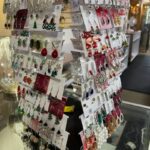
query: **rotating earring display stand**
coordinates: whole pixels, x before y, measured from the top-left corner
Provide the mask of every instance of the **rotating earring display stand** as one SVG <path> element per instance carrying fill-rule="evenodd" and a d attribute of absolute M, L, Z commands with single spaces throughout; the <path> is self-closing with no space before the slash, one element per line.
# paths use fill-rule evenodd
<path fill-rule="evenodd" d="M 122 112 L 120 108 L 122 90 L 120 77 L 122 66 L 120 60 L 124 55 L 128 45 L 124 30 L 124 26 L 127 19 L 127 15 L 129 4 L 128 0 L 110 0 L 98 1 L 94 0 L 90 1 L 80 1 L 76 0 L 70 1 L 32 0 L 19 0 L 14 3 L 14 0 L 5 2 L 4 9 L 8 16 L 15 18 L 12 20 L 13 28 L 11 39 L 11 46 L 15 51 L 12 60 L 12 64 L 15 74 L 15 78 L 18 83 L 17 94 L 18 92 L 19 105 L 17 109 L 17 113 L 21 114 L 23 121 L 26 126 L 26 130 L 22 134 L 22 138 L 25 144 L 28 149 L 44 150 L 48 149 L 53 150 L 57 149 L 64 150 L 66 149 L 75 150 L 81 149 L 86 150 L 100 150 L 102 146 L 116 129 L 117 129 L 124 120 Z M 72 52 L 72 58 L 69 62 L 65 60 L 66 56 L 65 51 Z M 63 39 L 67 34 L 67 39 Z M 14 10 L 12 14 L 12 9 Z"/>

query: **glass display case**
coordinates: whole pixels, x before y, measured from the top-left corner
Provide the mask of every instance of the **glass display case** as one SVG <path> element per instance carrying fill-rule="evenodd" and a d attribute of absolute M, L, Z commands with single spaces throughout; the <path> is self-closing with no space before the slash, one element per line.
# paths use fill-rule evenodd
<path fill-rule="evenodd" d="M 104 145 L 105 149 L 106 148 L 105 150 L 127 150 L 148 150 L 150 141 L 150 108 L 139 105 L 136 105 L 132 103 L 123 102 L 122 107 L 122 109 L 124 113 L 125 121 L 112 136 L 108 141 L 109 145 L 107 144 Z M 109 148 L 110 146 L 110 149 Z"/>
<path fill-rule="evenodd" d="M 150 108 L 147 108 L 140 105 L 136 105 L 132 103 L 123 102 L 122 104 L 122 108 L 124 115 L 125 119 L 124 123 L 120 126 L 108 140 L 108 142 L 103 145 L 101 150 L 148 150 L 149 145 L 150 141 Z M 22 128 L 22 124 L 18 122 L 17 121 L 14 125 L 15 129 L 14 132 L 18 134 L 18 137 L 15 142 L 16 143 L 22 144 L 24 143 L 19 140 L 21 140 L 21 136 L 19 139 L 19 137 L 21 134 L 20 128 L 21 130 Z M 0 132 L 0 134 L 3 133 L 8 130 L 8 127 L 6 128 Z M 78 121 L 76 119 L 76 129 L 78 126 Z M 11 132 L 10 136 L 14 134 L 15 133 Z M 72 121 L 74 117 L 75 116 L 72 117 Z M 7 148 L 8 144 L 6 147 Z M 24 146 L 26 145 L 21 145 Z M 76 146 L 75 144 L 74 147 Z M 17 125 L 17 129 L 16 127 Z"/>

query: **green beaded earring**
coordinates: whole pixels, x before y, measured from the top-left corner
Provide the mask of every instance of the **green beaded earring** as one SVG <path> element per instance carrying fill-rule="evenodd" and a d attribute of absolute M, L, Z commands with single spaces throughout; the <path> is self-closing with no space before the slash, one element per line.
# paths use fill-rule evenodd
<path fill-rule="evenodd" d="M 25 39 L 22 41 L 23 47 L 25 47 L 27 46 L 27 39 Z"/>
<path fill-rule="evenodd" d="M 37 28 L 37 24 L 35 20 L 33 27 L 35 30 Z"/>
<path fill-rule="evenodd" d="M 50 112 L 48 118 L 50 120 L 52 120 L 52 114 Z"/>
<path fill-rule="evenodd" d="M 19 37 L 18 42 L 18 47 L 20 47 L 22 43 L 21 39 Z"/>
<path fill-rule="evenodd" d="M 57 117 L 55 123 L 57 125 L 61 124 L 60 123 L 60 121 Z"/>
<path fill-rule="evenodd" d="M 100 125 L 101 125 L 103 121 L 102 115 L 98 113 L 98 117 L 97 115 L 98 119 L 99 126 Z"/>

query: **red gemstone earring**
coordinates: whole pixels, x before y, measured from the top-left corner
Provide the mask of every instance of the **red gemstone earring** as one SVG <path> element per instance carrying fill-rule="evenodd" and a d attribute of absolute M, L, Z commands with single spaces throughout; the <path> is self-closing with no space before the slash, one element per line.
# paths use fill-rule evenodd
<path fill-rule="evenodd" d="M 43 56 L 47 56 L 48 53 L 47 48 L 48 41 L 46 39 L 45 44 L 45 48 L 42 49 L 41 54 Z"/>
<path fill-rule="evenodd" d="M 55 46 L 53 42 L 52 41 L 53 50 L 51 54 L 52 58 L 56 59 L 58 56 L 58 51 Z"/>

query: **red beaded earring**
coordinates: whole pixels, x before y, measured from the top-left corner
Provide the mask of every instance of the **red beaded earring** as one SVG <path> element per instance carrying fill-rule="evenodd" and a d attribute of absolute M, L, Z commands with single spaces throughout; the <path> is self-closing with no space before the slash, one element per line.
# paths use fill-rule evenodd
<path fill-rule="evenodd" d="M 48 52 L 46 48 L 47 48 L 48 41 L 46 39 L 45 44 L 45 48 L 42 49 L 41 54 L 41 55 L 45 57 L 46 55 L 47 57 Z"/>

